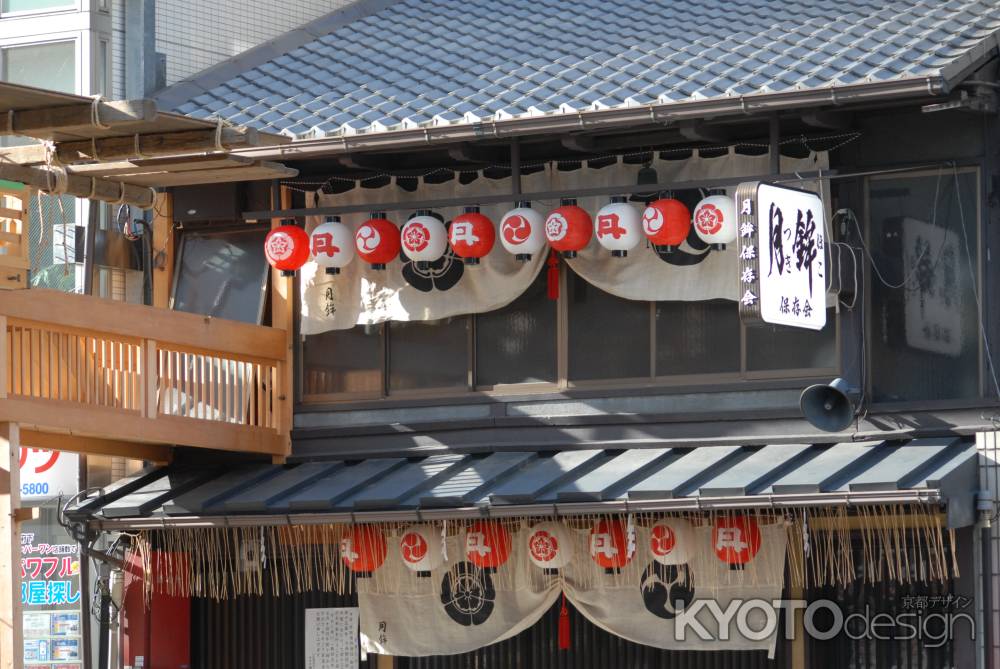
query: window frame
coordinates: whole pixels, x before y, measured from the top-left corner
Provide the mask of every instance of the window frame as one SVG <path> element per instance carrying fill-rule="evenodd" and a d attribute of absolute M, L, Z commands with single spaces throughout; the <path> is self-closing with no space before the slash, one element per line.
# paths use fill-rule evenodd
<path fill-rule="evenodd" d="M 740 323 L 740 371 L 700 374 L 655 375 L 656 345 L 655 302 L 648 302 L 650 317 L 650 375 L 645 377 L 587 380 L 573 380 L 569 378 L 569 352 L 568 347 L 569 325 L 568 272 L 573 271 L 564 263 L 559 264 L 560 297 L 556 306 L 556 380 L 552 382 L 534 382 L 519 384 L 475 384 L 476 332 L 478 325 L 476 314 L 463 315 L 468 324 L 467 381 L 465 387 L 430 387 L 389 392 L 389 341 L 392 325 L 379 324 L 379 371 L 381 382 L 379 391 L 344 392 L 308 394 L 302 383 L 301 405 L 311 407 L 322 405 L 372 401 L 407 401 L 465 399 L 477 396 L 502 399 L 518 396 L 541 396 L 566 392 L 618 391 L 633 390 L 726 387 L 737 389 L 747 384 L 772 383 L 783 385 L 793 381 L 826 381 L 840 375 L 842 366 L 842 335 L 838 304 L 834 316 L 836 361 L 833 367 L 823 368 L 747 371 L 747 328 L 751 326 Z M 304 365 L 304 337 L 300 337 L 297 352 Z"/>
<path fill-rule="evenodd" d="M 864 243 L 868 249 L 872 249 L 871 182 L 887 181 L 904 178 L 938 177 L 953 179 L 955 175 L 974 174 L 976 187 L 975 200 L 976 206 L 974 223 L 975 229 L 976 257 L 977 375 L 978 398 L 931 400 L 916 400 L 897 402 L 873 402 L 873 366 L 870 360 L 866 361 L 864 382 L 865 392 L 874 413 L 911 409 L 915 406 L 931 409 L 967 408 L 981 402 L 983 406 L 993 405 L 989 398 L 983 334 L 988 325 L 985 319 L 985 301 L 983 297 L 985 283 L 983 199 L 983 162 L 976 161 L 956 164 L 951 168 L 942 166 L 939 170 L 924 168 L 896 171 L 884 174 L 873 174 L 863 177 L 863 217 L 859 222 L 863 227 Z M 872 289 L 874 277 L 870 265 L 865 262 L 864 279 L 864 323 L 873 323 Z M 867 327 L 863 333 L 865 350 L 871 352 L 873 345 L 873 328 Z"/>
<path fill-rule="evenodd" d="M 22 10 L 4 11 L 0 1 L 0 20 L 5 19 L 12 19 L 41 16 L 63 13 L 80 12 L 85 11 L 83 5 L 86 0 L 66 0 L 65 4 L 61 6 L 35 10 L 28 9 Z"/>

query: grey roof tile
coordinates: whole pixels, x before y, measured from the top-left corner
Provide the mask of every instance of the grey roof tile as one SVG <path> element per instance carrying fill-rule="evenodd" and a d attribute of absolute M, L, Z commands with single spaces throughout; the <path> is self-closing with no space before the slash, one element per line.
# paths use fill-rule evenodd
<path fill-rule="evenodd" d="M 329 32 L 277 56 L 265 50 L 257 64 L 226 81 L 194 79 L 165 92 L 178 111 L 201 117 L 216 114 L 229 121 L 302 134 L 318 129 L 325 133 L 373 131 L 535 114 L 772 92 L 937 75 L 1000 29 L 1000 0 L 744 0 L 737 5 L 733 0 L 580 0 L 571 4 L 554 0 L 460 1 L 400 0 L 376 12 L 345 23 L 326 17 L 309 26 L 309 33 Z"/>

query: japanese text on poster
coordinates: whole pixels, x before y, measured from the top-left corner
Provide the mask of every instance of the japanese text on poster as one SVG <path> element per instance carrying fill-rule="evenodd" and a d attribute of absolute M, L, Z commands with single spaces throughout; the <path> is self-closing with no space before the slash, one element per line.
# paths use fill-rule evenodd
<path fill-rule="evenodd" d="M 306 669 L 357 669 L 359 665 L 359 609 L 355 607 L 339 608 L 305 609 L 305 651 Z"/>

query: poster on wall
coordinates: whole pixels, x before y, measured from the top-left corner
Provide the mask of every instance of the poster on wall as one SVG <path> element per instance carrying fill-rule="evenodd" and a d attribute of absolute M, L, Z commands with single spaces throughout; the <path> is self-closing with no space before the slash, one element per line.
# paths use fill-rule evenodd
<path fill-rule="evenodd" d="M 21 549 L 21 598 L 23 630 L 23 661 L 25 669 L 83 669 L 81 562 L 79 546 L 58 522 L 58 498 L 39 504 L 39 518 L 22 522 L 20 539 Z"/>
<path fill-rule="evenodd" d="M 79 454 L 36 448 L 21 448 L 19 456 L 21 498 L 24 505 L 31 506 L 40 501 L 62 496 L 68 497 L 78 492 L 79 468 Z"/>
<path fill-rule="evenodd" d="M 359 609 L 355 607 L 305 609 L 305 669 L 357 669 L 359 665 Z"/>
<path fill-rule="evenodd" d="M 961 355 L 963 338 L 962 327 L 962 293 L 959 277 L 959 237 L 954 231 L 913 218 L 907 217 L 889 222 L 898 225 L 902 245 L 903 277 L 910 278 L 905 287 L 904 309 L 905 313 L 905 338 L 908 347 L 954 357 Z"/>
<path fill-rule="evenodd" d="M 816 330 L 821 330 L 826 324 L 826 290 L 827 280 L 825 210 L 822 200 L 816 193 L 788 187 L 756 182 L 740 184 L 735 194 L 739 223 L 738 239 L 739 257 L 740 314 L 743 322 L 750 325 L 764 323 Z"/>

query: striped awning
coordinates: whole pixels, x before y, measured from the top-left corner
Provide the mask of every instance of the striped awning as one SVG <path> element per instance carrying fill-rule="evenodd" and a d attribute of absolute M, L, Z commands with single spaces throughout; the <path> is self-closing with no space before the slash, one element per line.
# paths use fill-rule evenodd
<path fill-rule="evenodd" d="M 978 463 L 975 442 L 956 437 L 852 443 L 571 450 L 555 452 L 524 451 L 316 461 L 282 465 L 207 466 L 175 465 L 145 471 L 92 495 L 70 509 L 70 517 L 106 529 L 172 526 L 285 524 L 369 520 L 374 521 L 526 515 L 569 515 L 585 513 L 923 503 L 946 505 L 950 527 L 963 526 L 973 522 Z"/>

